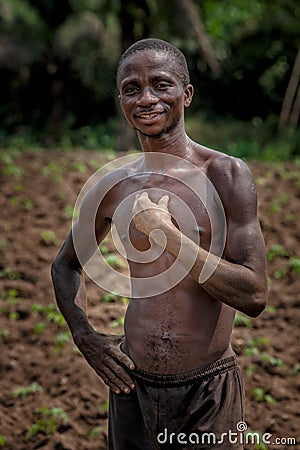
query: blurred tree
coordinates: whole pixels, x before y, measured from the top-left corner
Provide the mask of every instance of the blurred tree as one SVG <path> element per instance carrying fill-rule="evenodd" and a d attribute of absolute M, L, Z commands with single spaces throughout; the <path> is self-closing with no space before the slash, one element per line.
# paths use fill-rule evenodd
<path fill-rule="evenodd" d="M 189 63 L 192 80 L 196 87 L 196 94 L 191 111 L 200 109 L 210 114 L 228 115 L 243 120 L 250 120 L 254 117 L 271 120 L 275 130 L 281 112 L 281 127 L 297 125 L 299 118 L 300 98 L 299 87 L 297 95 L 297 56 L 300 39 L 300 8 L 297 0 L 250 0 L 177 0 L 171 3 L 160 0 L 42 0 L 0 0 L 0 93 L 1 97 L 0 112 L 1 134 L 14 133 L 27 128 L 32 130 L 35 138 L 51 144 L 57 141 L 70 130 L 91 127 L 87 131 L 114 116 L 116 111 L 115 69 L 120 53 L 137 39 L 154 36 L 171 41 L 185 52 Z M 118 144 L 118 148 L 124 148 L 124 128 L 119 124 L 123 139 Z M 287 112 L 288 120 L 282 119 Z"/>

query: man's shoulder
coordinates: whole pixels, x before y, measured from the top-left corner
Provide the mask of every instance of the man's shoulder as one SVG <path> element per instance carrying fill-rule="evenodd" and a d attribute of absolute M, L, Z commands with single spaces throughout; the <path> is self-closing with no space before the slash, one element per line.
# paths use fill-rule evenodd
<path fill-rule="evenodd" d="M 228 184 L 237 183 L 241 179 L 252 178 L 252 174 L 247 163 L 243 160 L 239 158 L 217 151 L 211 151 L 211 152 L 207 169 L 207 173 L 210 179 L 215 183 L 219 184 L 219 182 Z"/>

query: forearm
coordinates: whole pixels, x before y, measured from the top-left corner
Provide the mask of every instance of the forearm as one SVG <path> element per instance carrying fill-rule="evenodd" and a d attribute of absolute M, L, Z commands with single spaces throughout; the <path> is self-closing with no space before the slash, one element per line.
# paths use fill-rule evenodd
<path fill-rule="evenodd" d="M 83 274 L 78 270 L 72 268 L 57 259 L 53 264 L 51 270 L 52 278 L 57 304 L 69 327 L 75 341 L 76 341 L 80 334 L 84 334 L 93 330 L 86 316 L 86 295 Z"/>
<path fill-rule="evenodd" d="M 178 229 L 172 226 L 166 226 L 163 230 L 167 240 L 166 245 L 166 249 L 174 258 L 178 258 L 181 263 L 186 269 L 194 280 L 201 284 L 202 286 L 210 295 L 228 305 L 250 316 L 254 317 L 260 314 L 264 308 L 265 304 L 265 286 L 258 282 L 256 273 L 251 269 L 242 265 L 229 262 L 214 255 L 206 251 L 180 232 Z"/>

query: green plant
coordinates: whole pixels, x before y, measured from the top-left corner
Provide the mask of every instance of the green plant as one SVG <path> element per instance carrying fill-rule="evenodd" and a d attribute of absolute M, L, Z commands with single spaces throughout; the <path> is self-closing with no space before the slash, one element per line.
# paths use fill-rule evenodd
<path fill-rule="evenodd" d="M 0 252 L 3 252 L 9 244 L 9 240 L 5 238 L 0 238 Z"/>
<path fill-rule="evenodd" d="M 250 319 L 244 314 L 237 311 L 235 315 L 234 322 L 234 326 L 239 327 L 252 327 L 252 323 Z"/>
<path fill-rule="evenodd" d="M 105 244 L 101 244 L 99 247 L 99 249 L 102 255 L 106 255 L 109 254 L 109 250 L 107 246 Z"/>
<path fill-rule="evenodd" d="M 12 155 L 7 153 L 2 153 L 4 154 L 0 154 L 0 161 L 1 171 L 4 176 L 11 176 L 17 178 L 17 179 L 22 177 L 23 173 L 23 169 L 17 165 Z"/>
<path fill-rule="evenodd" d="M 47 176 L 51 176 L 53 177 L 55 181 L 60 181 L 62 178 L 64 170 L 63 166 L 60 165 L 53 161 L 50 161 L 47 166 L 45 166 L 42 170 L 43 175 Z"/>
<path fill-rule="evenodd" d="M 20 314 L 16 311 L 12 311 L 14 312 L 10 312 L 9 315 L 9 320 L 13 321 L 17 321 L 20 317 Z"/>
<path fill-rule="evenodd" d="M 109 254 L 105 257 L 105 261 L 111 266 L 115 268 L 122 268 L 126 267 L 126 265 L 123 260 L 116 256 L 116 255 L 112 253 L 110 254 Z"/>
<path fill-rule="evenodd" d="M 261 402 L 263 401 L 269 404 L 276 403 L 276 401 L 270 394 L 266 394 L 265 390 L 263 388 L 259 387 L 256 387 L 252 389 L 252 394 L 256 402 Z"/>
<path fill-rule="evenodd" d="M 97 439 L 102 431 L 104 431 L 104 427 L 102 426 L 96 426 L 98 427 L 94 427 L 90 432 L 89 435 L 89 439 Z"/>
<path fill-rule="evenodd" d="M 269 341 L 266 337 L 262 336 L 261 337 L 253 338 L 248 340 L 246 343 L 245 355 L 249 356 L 250 355 L 256 355 L 260 354 L 260 349 L 263 348 L 267 347 L 269 345 Z"/>
<path fill-rule="evenodd" d="M 289 259 L 289 263 L 292 270 L 296 275 L 300 275 L 300 258 L 296 257 L 297 256 L 293 256 Z"/>
<path fill-rule="evenodd" d="M 0 296 L 0 299 L 4 299 L 10 304 L 15 304 L 18 300 L 18 291 L 15 289 L 8 289 L 8 290 L 3 292 Z"/>
<path fill-rule="evenodd" d="M 265 309 L 265 312 L 272 314 L 275 314 L 276 312 L 276 307 L 272 305 L 268 305 Z"/>
<path fill-rule="evenodd" d="M 21 200 L 21 204 L 23 208 L 23 209 L 28 210 L 29 210 L 34 206 L 33 202 L 29 199 L 28 198 L 24 198 Z"/>
<path fill-rule="evenodd" d="M 17 272 L 13 272 L 10 268 L 5 268 L 1 270 L 0 271 L 0 278 L 2 278 L 12 280 L 16 280 L 21 278 L 21 274 Z"/>
<path fill-rule="evenodd" d="M 32 305 L 32 311 L 35 312 L 45 315 L 48 320 L 53 322 L 61 326 L 65 325 L 65 320 L 61 313 L 58 310 L 55 304 L 53 303 L 46 305 L 36 303 Z"/>
<path fill-rule="evenodd" d="M 116 302 L 116 300 L 120 297 L 116 294 L 112 293 L 108 293 L 103 296 L 101 301 L 104 303 L 112 303 Z"/>
<path fill-rule="evenodd" d="M 281 268 L 274 272 L 274 277 L 277 279 L 281 279 L 285 277 L 287 275 L 288 269 L 284 267 Z"/>
<path fill-rule="evenodd" d="M 104 412 L 108 412 L 109 408 L 109 401 L 108 399 L 106 400 L 100 405 L 100 409 Z"/>
<path fill-rule="evenodd" d="M 66 343 L 70 342 L 72 337 L 71 332 L 68 330 L 57 335 L 56 342 L 55 350 L 58 351 L 62 349 Z"/>
<path fill-rule="evenodd" d="M 122 328 L 124 325 L 124 316 L 123 316 L 119 317 L 119 318 L 112 321 L 111 322 L 110 324 L 111 328 L 117 328 L 121 326 Z"/>
<path fill-rule="evenodd" d="M 281 358 L 277 358 L 267 353 L 262 353 L 261 356 L 262 361 L 265 366 L 268 365 L 272 365 L 270 366 L 282 368 L 284 365 L 283 361 Z"/>
<path fill-rule="evenodd" d="M 39 334 L 46 330 L 46 324 L 43 322 L 38 322 L 34 327 L 34 332 L 35 334 Z"/>
<path fill-rule="evenodd" d="M 267 258 L 269 262 L 271 262 L 277 257 L 285 257 L 289 256 L 289 255 L 286 249 L 280 244 L 275 244 L 271 245 L 267 252 Z"/>
<path fill-rule="evenodd" d="M 286 204 L 288 200 L 288 197 L 286 193 L 282 192 L 278 197 L 274 199 L 269 208 L 269 211 L 273 213 L 282 211 L 283 208 Z"/>
<path fill-rule="evenodd" d="M 297 376 L 299 374 L 300 368 L 300 364 L 296 363 L 293 367 L 292 370 L 292 374 L 293 376 Z"/>
<path fill-rule="evenodd" d="M 32 393 L 40 392 L 44 391 L 43 390 L 42 386 L 35 382 L 34 381 L 31 385 L 14 389 L 12 392 L 12 396 L 14 397 L 18 397 L 20 396 L 24 397 Z"/>
<path fill-rule="evenodd" d="M 72 170 L 74 170 L 81 173 L 85 173 L 87 170 L 87 168 L 85 164 L 82 160 L 82 159 L 78 157 L 71 165 L 70 168 Z"/>
<path fill-rule="evenodd" d="M 1 329 L 0 327 L 0 336 L 7 337 L 9 336 L 9 331 L 6 329 Z"/>
<path fill-rule="evenodd" d="M 3 447 L 5 446 L 6 442 L 6 440 L 4 436 L 0 434 L 0 446 Z"/>
<path fill-rule="evenodd" d="M 75 211 L 73 206 L 71 205 L 66 205 L 64 208 L 64 214 L 67 219 L 73 219 L 71 218 L 77 219 L 79 215 L 78 211 Z"/>
<path fill-rule="evenodd" d="M 250 447 L 256 450 L 268 450 L 268 446 L 263 442 L 263 437 L 261 432 L 255 430 L 248 432 L 245 433 L 245 443 L 249 449 L 248 444 L 255 445 L 255 447 Z"/>
<path fill-rule="evenodd" d="M 42 243 L 47 246 L 55 245 L 59 245 L 59 241 L 55 233 L 51 230 L 43 230 L 40 232 L 41 240 L 42 238 Z"/>
<path fill-rule="evenodd" d="M 37 411 L 38 419 L 27 432 L 25 438 L 27 440 L 28 440 L 37 434 L 53 434 L 57 429 L 60 424 L 66 425 L 68 422 L 68 417 L 66 412 L 61 408 L 52 408 L 42 407 Z"/>

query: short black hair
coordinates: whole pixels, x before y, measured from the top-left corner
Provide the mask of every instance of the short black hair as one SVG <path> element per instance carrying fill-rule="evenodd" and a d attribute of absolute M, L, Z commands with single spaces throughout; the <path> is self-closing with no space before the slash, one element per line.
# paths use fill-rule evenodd
<path fill-rule="evenodd" d="M 166 53 L 168 55 L 174 58 L 175 61 L 181 69 L 180 74 L 182 81 L 184 86 L 190 83 L 190 79 L 188 67 L 186 59 L 183 53 L 176 47 L 170 43 L 160 39 L 153 38 L 143 39 L 136 42 L 127 49 L 122 55 L 119 61 L 117 69 L 117 80 L 123 63 L 128 57 L 141 51 L 150 50 L 155 50 Z"/>

